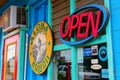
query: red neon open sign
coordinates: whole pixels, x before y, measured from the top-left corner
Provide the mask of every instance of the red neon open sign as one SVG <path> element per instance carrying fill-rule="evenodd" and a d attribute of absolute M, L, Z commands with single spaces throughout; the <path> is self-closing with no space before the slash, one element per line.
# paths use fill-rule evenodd
<path fill-rule="evenodd" d="M 84 38 L 88 37 L 89 29 L 90 29 L 90 25 L 91 25 L 92 31 L 92 35 L 95 37 L 97 37 L 98 31 L 98 29 L 100 22 L 101 11 L 99 9 L 97 12 L 97 16 L 96 21 L 94 21 L 94 17 L 93 12 L 86 12 L 79 15 L 76 14 L 72 15 L 72 19 L 70 16 L 65 16 L 62 21 L 60 28 L 60 34 L 62 38 L 67 38 L 65 37 L 71 38 L 72 34 L 73 34 L 73 30 L 77 29 L 77 36 L 76 34 L 77 38 Z M 64 26 L 67 21 L 68 23 L 66 32 L 63 32 Z M 85 33 L 82 33 L 80 32 L 82 27 L 85 27 L 86 31 L 85 29 Z M 87 21 L 85 22 L 83 22 L 83 18 L 86 17 L 87 17 Z M 76 23 L 75 21 L 76 19 Z"/>
<path fill-rule="evenodd" d="M 92 4 L 90 5 L 89 5 L 82 7 L 77 10 L 70 16 L 68 16 L 68 15 L 64 17 L 61 23 L 60 28 L 60 37 L 61 41 L 67 44 L 71 45 L 75 45 L 83 43 L 89 40 L 93 37 L 96 38 L 98 36 L 98 32 L 104 27 L 107 21 L 108 17 L 108 12 L 103 6 L 96 4 Z M 80 38 L 84 39 L 82 41 L 74 42 L 69 42 L 64 40 L 64 38 L 71 38 L 73 34 L 77 37 L 75 38 Z M 93 11 L 85 12 L 84 12 L 80 14 L 75 14 L 78 13 L 80 11 L 85 10 L 83 9 L 87 9 L 90 8 L 95 8 L 97 9 L 97 13 L 95 15 Z M 84 32 L 81 32 L 83 28 L 84 28 Z"/>

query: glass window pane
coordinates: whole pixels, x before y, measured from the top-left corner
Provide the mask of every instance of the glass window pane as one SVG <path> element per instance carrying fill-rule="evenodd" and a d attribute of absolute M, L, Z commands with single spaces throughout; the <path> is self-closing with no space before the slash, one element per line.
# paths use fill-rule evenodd
<path fill-rule="evenodd" d="M 71 80 L 71 54 L 70 54 L 70 50 L 57 51 L 57 52 L 55 52 L 55 54 L 54 54 L 53 62 L 54 62 L 54 70 L 55 72 L 54 73 L 56 73 L 56 71 L 57 71 L 57 75 L 56 74 L 53 74 L 56 75 L 57 77 L 56 76 L 57 80 Z M 55 66 L 57 66 L 55 67 Z M 57 69 L 57 70 L 56 70 Z M 55 77 L 54 77 L 55 78 Z M 56 79 L 55 80 L 56 80 Z"/>
<path fill-rule="evenodd" d="M 6 80 L 13 80 L 14 78 L 14 69 L 15 55 L 15 50 L 16 44 L 10 44 L 12 45 L 8 45 L 7 50 L 7 61 L 6 74 Z"/>
<path fill-rule="evenodd" d="M 102 44 L 95 45 L 83 47 L 82 48 L 78 48 L 77 51 L 78 59 L 77 57 L 78 61 L 78 79 L 81 80 L 109 80 L 108 69 L 108 63 L 107 54 L 107 50 L 106 43 L 102 43 Z"/>

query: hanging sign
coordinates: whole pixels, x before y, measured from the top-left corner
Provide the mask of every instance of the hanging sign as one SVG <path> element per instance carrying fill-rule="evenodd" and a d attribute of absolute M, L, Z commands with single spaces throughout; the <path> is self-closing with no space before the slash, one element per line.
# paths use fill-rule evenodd
<path fill-rule="evenodd" d="M 38 23 L 37 23 L 32 33 L 30 40 L 29 55 L 30 63 L 33 70 L 36 74 L 42 74 L 47 68 L 49 64 L 52 52 L 53 43 L 52 40 L 52 34 L 49 26 L 46 22 L 42 21 Z"/>
<path fill-rule="evenodd" d="M 79 8 L 69 16 L 69 15 L 64 17 L 62 20 L 60 27 L 60 40 L 64 43 L 70 45 L 76 45 L 81 44 L 88 41 L 89 40 L 93 38 L 97 38 L 99 33 L 102 29 L 103 29 L 104 25 L 105 27 L 108 20 L 108 10 L 104 7 L 100 5 L 96 4 L 89 4 L 91 5 L 87 5 Z M 69 39 L 73 37 L 74 37 L 79 40 L 76 41 L 74 42 L 67 41 L 66 38 L 70 38 Z M 96 13 L 95 11 L 90 11 L 90 9 L 96 9 Z"/>

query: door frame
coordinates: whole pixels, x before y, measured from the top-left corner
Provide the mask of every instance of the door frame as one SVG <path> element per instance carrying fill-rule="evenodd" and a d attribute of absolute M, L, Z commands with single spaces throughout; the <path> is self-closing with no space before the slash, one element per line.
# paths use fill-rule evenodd
<path fill-rule="evenodd" d="M 10 36 L 8 35 L 4 36 L 4 44 L 3 49 L 4 47 L 3 52 L 3 58 L 2 71 L 2 80 L 7 80 L 5 79 L 6 77 L 6 69 L 7 61 L 6 63 L 7 59 L 7 55 L 8 53 L 7 52 L 8 46 L 12 44 L 16 44 L 15 56 L 14 67 L 14 77 L 15 75 L 14 80 L 17 80 L 17 73 L 18 69 L 17 71 L 18 67 L 18 54 L 19 40 L 19 36 L 21 35 L 17 34 L 15 34 Z M 9 36 L 9 37 L 8 38 L 8 36 Z"/>

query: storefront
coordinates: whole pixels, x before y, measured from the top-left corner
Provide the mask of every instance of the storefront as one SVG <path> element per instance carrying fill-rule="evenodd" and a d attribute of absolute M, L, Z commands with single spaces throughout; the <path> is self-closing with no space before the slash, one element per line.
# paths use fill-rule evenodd
<path fill-rule="evenodd" d="M 119 46 L 120 40 L 119 36 L 116 36 L 120 33 L 119 22 L 119 11 L 120 7 L 119 5 L 119 1 L 115 0 L 114 1 L 110 0 L 41 0 L 25 0 L 25 3 L 23 0 L 19 1 L 13 0 L 13 2 L 9 1 L 4 7 L 0 9 L 2 20 L 0 17 L 0 68 L 0 72 L 1 80 L 120 80 L 119 57 L 119 51 L 120 53 Z M 17 17 L 12 17 L 18 13 Z M 11 13 L 16 9 L 15 13 Z M 18 23 L 21 24 L 18 28 Z M 10 25 L 10 28 L 5 27 Z M 12 23 L 16 21 L 16 24 Z M 12 5 L 15 6 L 8 7 Z M 15 7 L 19 5 L 20 7 Z"/>
<path fill-rule="evenodd" d="M 100 80 L 100 79 L 104 80 L 108 80 L 114 78 L 109 73 L 111 69 L 112 71 L 113 66 L 108 64 L 109 63 L 109 59 L 108 55 L 109 51 L 107 50 L 110 50 L 108 46 L 110 43 L 106 40 L 108 37 L 107 25 L 99 32 L 100 26 L 97 32 L 99 33 L 97 34 L 93 28 L 95 22 L 89 21 L 90 16 L 89 15 L 90 12 L 91 16 L 91 21 L 93 16 L 96 22 L 96 24 L 97 26 L 98 16 L 100 14 L 105 17 L 106 14 L 106 16 L 110 15 L 106 12 L 104 15 L 104 11 L 100 13 L 98 12 L 100 11 L 95 12 L 96 10 L 92 8 L 98 8 L 98 5 L 94 5 L 93 3 L 94 3 L 105 6 L 108 5 L 103 1 L 99 1 L 101 0 L 95 1 L 74 1 L 70 0 L 72 1 L 66 1 L 62 2 L 62 1 L 60 2 L 64 4 L 61 4 L 56 1 L 53 2 L 53 9 L 52 7 L 53 13 L 53 32 L 55 43 L 55 48 L 54 46 L 55 52 L 55 60 L 53 60 L 54 68 L 56 65 L 56 67 L 58 74 L 56 78 L 56 79 L 63 78 L 60 80 L 90 80 L 88 79 L 95 80 Z M 94 38 L 90 39 L 91 38 L 89 35 L 92 34 Z M 104 18 L 102 18 L 98 24 L 102 24 L 101 21 Z M 88 24 L 89 26 L 89 22 L 91 26 L 87 27 Z M 56 27 L 60 26 L 59 29 Z M 87 18 L 89 20 L 86 20 L 86 16 Z M 101 9 L 99 5 L 99 9 Z M 72 75 L 71 76 L 71 77 L 68 76 Z M 76 5 L 76 10 L 75 8 Z M 70 15 L 71 17 L 68 16 Z M 111 60 L 110 63 L 112 60 L 110 59 Z M 109 65 L 109 69 L 108 67 Z"/>

